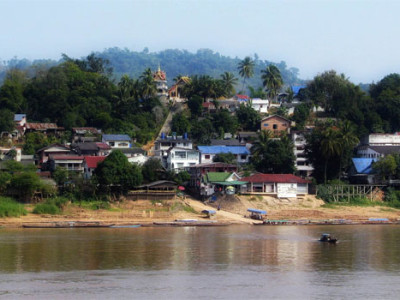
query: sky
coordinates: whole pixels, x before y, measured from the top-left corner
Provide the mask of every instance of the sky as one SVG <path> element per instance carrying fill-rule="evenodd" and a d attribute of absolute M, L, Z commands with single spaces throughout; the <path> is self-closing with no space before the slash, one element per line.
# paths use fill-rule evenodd
<path fill-rule="evenodd" d="M 354 84 L 376 82 L 391 73 L 400 73 L 400 0 L 145 0 L 141 1 L 135 0 L 50 0 L 46 1 L 30 0 L 0 0 L 0 61 L 5 61 L 14 57 L 31 59 L 60 59 L 62 52 L 73 58 L 81 58 L 92 52 L 114 47 L 127 48 L 133 51 L 141 51 L 147 46 L 152 53 L 167 49 L 183 49 L 193 52 L 203 48 L 207 48 L 226 56 L 243 58 L 257 53 L 259 59 L 277 62 L 285 61 L 288 67 L 295 67 L 300 70 L 299 77 L 303 79 L 311 79 L 319 73 L 332 69 L 345 74 Z"/>

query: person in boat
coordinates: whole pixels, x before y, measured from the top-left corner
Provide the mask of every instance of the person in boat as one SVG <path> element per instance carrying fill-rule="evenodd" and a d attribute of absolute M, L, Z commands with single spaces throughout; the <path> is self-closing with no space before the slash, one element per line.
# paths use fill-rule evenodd
<path fill-rule="evenodd" d="M 333 237 L 329 236 L 331 235 L 329 234 L 324 233 L 324 235 L 323 233 L 320 239 L 321 242 L 328 242 L 333 243 L 337 241 L 337 239 Z"/>

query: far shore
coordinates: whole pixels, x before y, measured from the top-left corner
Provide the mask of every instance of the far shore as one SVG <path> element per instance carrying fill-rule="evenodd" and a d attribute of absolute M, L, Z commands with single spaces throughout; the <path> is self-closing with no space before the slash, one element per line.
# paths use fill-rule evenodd
<path fill-rule="evenodd" d="M 84 209 L 77 206 L 68 205 L 60 215 L 39 215 L 31 213 L 34 205 L 30 204 L 24 205 L 29 213 L 18 218 L 0 218 L 0 227 L 7 228 L 22 228 L 22 224 L 44 224 L 52 222 L 98 222 L 102 224 L 113 224 L 118 226 L 139 224 L 144 227 L 155 226 L 161 226 L 153 223 L 166 223 L 184 219 L 203 221 L 210 221 L 201 212 L 205 210 L 216 210 L 216 215 L 211 220 L 219 224 L 244 224 L 251 225 L 261 222 L 249 218 L 248 208 L 262 209 L 267 211 L 266 219 L 277 221 L 288 221 L 281 224 L 290 225 L 343 224 L 363 224 L 370 223 L 382 224 L 386 223 L 399 224 L 400 216 L 400 210 L 383 206 L 370 206 L 366 207 L 348 206 L 340 206 L 333 208 L 327 208 L 323 206 L 324 202 L 311 195 L 296 199 L 278 199 L 271 197 L 255 197 L 240 196 L 236 202 L 225 202 L 205 203 L 189 198 L 164 201 L 156 203 L 145 200 L 131 201 L 126 200 L 118 203 L 113 203 L 110 210 L 96 210 Z M 376 222 L 369 222 L 372 218 Z M 173 223 L 168 226 L 175 226 Z M 220 210 L 216 209 L 219 205 Z"/>

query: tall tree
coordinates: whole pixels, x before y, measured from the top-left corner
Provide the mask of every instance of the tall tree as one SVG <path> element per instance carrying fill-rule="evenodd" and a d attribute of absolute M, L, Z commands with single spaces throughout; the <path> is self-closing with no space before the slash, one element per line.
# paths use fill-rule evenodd
<path fill-rule="evenodd" d="M 140 77 L 140 81 L 141 93 L 142 98 L 146 100 L 155 96 L 157 90 L 156 88 L 156 84 L 154 80 L 153 75 L 150 68 L 147 68 L 142 74 Z"/>
<path fill-rule="evenodd" d="M 254 61 L 248 56 L 243 59 L 243 60 L 239 62 L 238 68 L 239 74 L 243 79 L 243 85 L 242 89 L 244 92 L 245 83 L 246 79 L 253 77 L 254 73 L 254 69 L 255 65 Z"/>
<path fill-rule="evenodd" d="M 222 86 L 225 94 L 224 96 L 229 97 L 233 96 L 235 93 L 235 85 L 237 84 L 238 80 L 234 75 L 233 73 L 229 72 L 223 72 L 225 73 L 221 75 Z"/>
<path fill-rule="evenodd" d="M 281 88 L 283 84 L 283 80 L 280 72 L 278 68 L 275 66 L 271 64 L 266 69 L 261 71 L 262 74 L 261 77 L 263 81 L 263 86 L 267 89 L 267 93 L 270 98 L 273 99 L 276 97 L 278 92 Z"/>

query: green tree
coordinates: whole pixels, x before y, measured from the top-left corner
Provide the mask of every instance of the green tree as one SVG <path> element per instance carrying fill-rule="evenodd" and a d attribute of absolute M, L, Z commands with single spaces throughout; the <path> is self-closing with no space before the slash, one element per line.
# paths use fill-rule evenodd
<path fill-rule="evenodd" d="M 267 89 L 267 93 L 270 98 L 274 100 L 283 84 L 283 80 L 281 74 L 279 70 L 276 66 L 272 65 L 269 65 L 266 69 L 261 71 L 262 74 L 261 77 L 263 81 L 263 86 Z"/>
<path fill-rule="evenodd" d="M 229 72 L 225 72 L 221 75 L 222 87 L 224 91 L 224 96 L 226 97 L 230 97 L 234 95 L 235 93 L 235 86 L 238 82 L 238 80 L 234 75 L 233 73 Z"/>
<path fill-rule="evenodd" d="M 25 202 L 29 202 L 36 191 L 40 189 L 42 185 L 38 176 L 38 175 L 32 172 L 23 172 L 14 174 L 10 182 L 10 192 L 14 195 L 19 199 Z"/>
<path fill-rule="evenodd" d="M 14 113 L 7 109 L 0 109 L 0 133 L 4 131 L 11 132 L 13 131 L 14 127 Z"/>
<path fill-rule="evenodd" d="M 155 96 L 156 94 L 157 89 L 156 88 L 156 84 L 154 80 L 153 75 L 150 68 L 147 68 L 142 74 L 140 77 L 140 81 L 141 93 L 142 98 L 147 100 Z"/>
<path fill-rule="evenodd" d="M 220 153 L 216 155 L 213 160 L 215 162 L 221 162 L 231 164 L 235 164 L 236 162 L 236 156 L 234 154 L 230 153 Z"/>
<path fill-rule="evenodd" d="M 240 105 L 236 112 L 236 114 L 238 121 L 240 125 L 243 130 L 253 131 L 257 131 L 260 125 L 261 118 L 258 112 L 256 111 L 252 108 L 250 103 L 246 104 L 248 105 L 242 104 Z"/>
<path fill-rule="evenodd" d="M 190 122 L 186 116 L 185 117 L 184 113 L 177 113 L 179 114 L 175 114 L 172 119 L 172 123 L 171 130 L 176 133 L 182 135 L 180 134 L 186 133 L 190 131 Z"/>
<path fill-rule="evenodd" d="M 135 164 L 130 164 L 126 156 L 119 150 L 114 150 L 105 160 L 99 163 L 94 173 L 94 179 L 100 186 L 104 190 L 109 190 L 113 189 L 119 192 L 125 193 L 130 189 L 141 184 L 143 177 L 139 166 Z"/>
<path fill-rule="evenodd" d="M 207 119 L 203 119 L 201 120 L 194 120 L 192 123 L 190 134 L 192 138 L 200 144 L 209 144 L 214 134 L 215 129 L 214 128 L 212 123 L 211 120 Z"/>
<path fill-rule="evenodd" d="M 396 174 L 397 167 L 396 160 L 394 156 L 389 154 L 373 164 L 372 166 L 373 170 L 379 174 L 382 178 L 384 180 L 389 179 L 394 175 Z"/>
<path fill-rule="evenodd" d="M 251 78 L 254 74 L 254 72 L 255 62 L 248 56 L 243 59 L 243 60 L 239 62 L 238 68 L 239 74 L 243 79 L 243 85 L 242 89 L 244 92 L 245 83 L 246 79 L 247 79 Z"/>
<path fill-rule="evenodd" d="M 250 92 L 250 98 L 256 98 L 265 99 L 267 98 L 267 94 L 262 87 L 258 87 L 256 90 L 254 87 L 250 86 L 248 86 L 248 88 Z"/>
<path fill-rule="evenodd" d="M 188 100 L 187 104 L 191 113 L 192 117 L 196 117 L 195 118 L 199 117 L 202 113 L 203 109 L 202 105 L 203 103 L 203 99 L 200 97 L 195 95 Z"/>
<path fill-rule="evenodd" d="M 161 160 L 153 157 L 151 158 L 150 158 L 143 164 L 142 169 L 143 180 L 146 182 L 153 182 L 161 179 L 161 175 L 164 171 L 163 166 L 162 168 Z"/>
<path fill-rule="evenodd" d="M 251 149 L 252 156 L 251 160 L 256 170 L 256 171 L 264 173 L 272 173 L 283 174 L 288 173 L 292 174 L 295 170 L 295 157 L 293 151 L 293 143 L 288 137 L 284 136 L 279 139 L 272 139 L 270 131 L 262 131 L 259 135 L 258 141 L 256 141 Z"/>
<path fill-rule="evenodd" d="M 58 186 L 62 186 L 67 182 L 68 178 L 68 170 L 65 169 L 65 168 L 57 166 L 55 170 L 52 175 L 53 178 L 56 182 Z"/>

